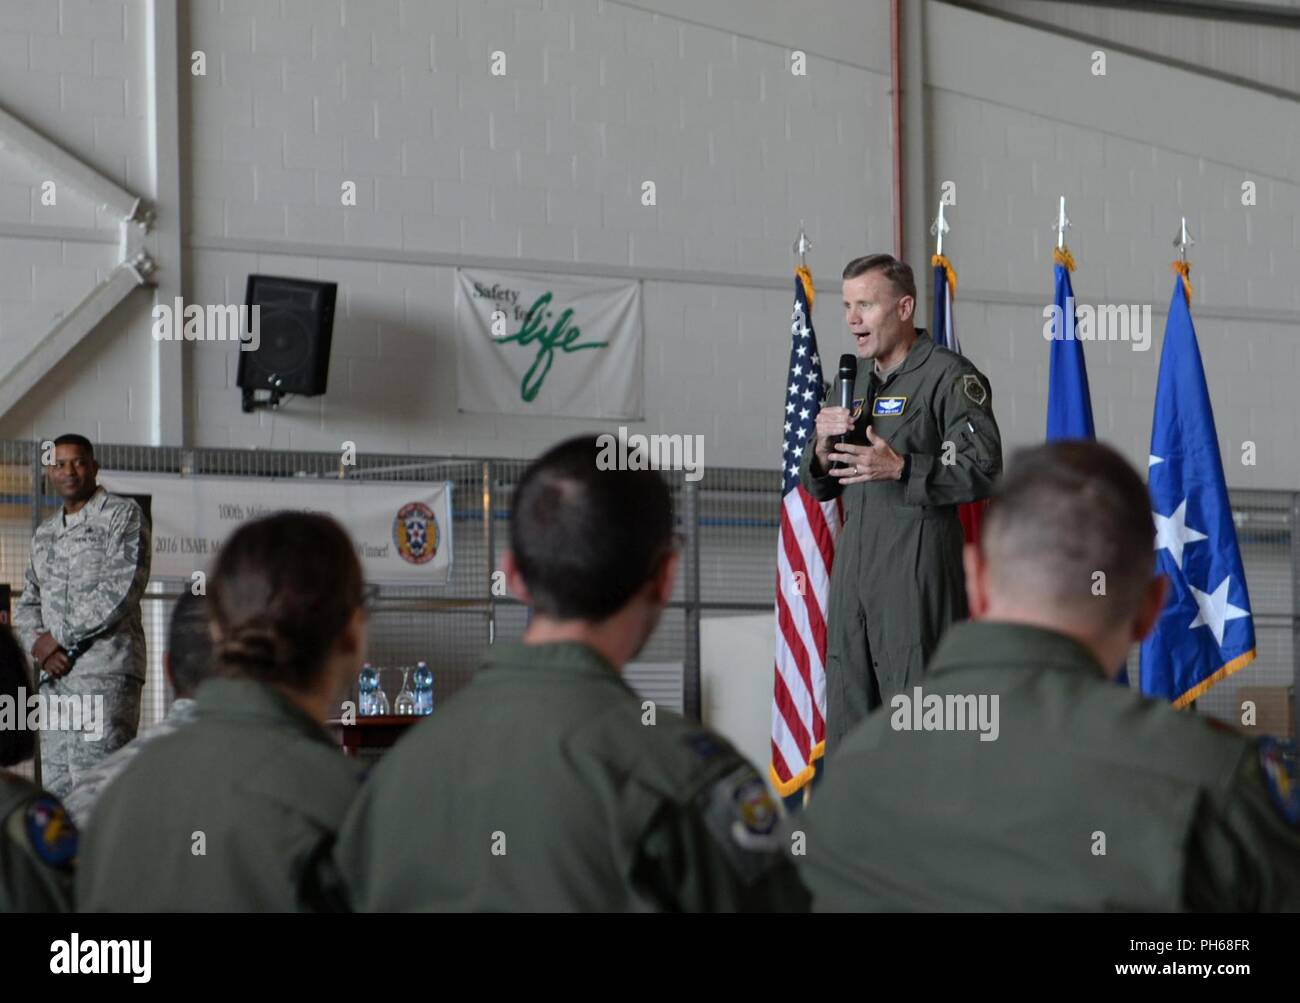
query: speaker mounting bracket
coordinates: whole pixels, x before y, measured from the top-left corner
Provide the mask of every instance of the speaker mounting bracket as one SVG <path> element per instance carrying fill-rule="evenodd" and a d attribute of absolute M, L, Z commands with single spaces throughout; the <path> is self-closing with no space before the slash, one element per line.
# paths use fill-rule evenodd
<path fill-rule="evenodd" d="M 242 390 L 242 401 L 241 408 L 244 413 L 251 413 L 257 409 L 279 410 L 284 398 L 284 392 L 276 388 L 268 389 L 269 397 L 261 398 L 255 396 L 257 390 L 245 386 Z"/>

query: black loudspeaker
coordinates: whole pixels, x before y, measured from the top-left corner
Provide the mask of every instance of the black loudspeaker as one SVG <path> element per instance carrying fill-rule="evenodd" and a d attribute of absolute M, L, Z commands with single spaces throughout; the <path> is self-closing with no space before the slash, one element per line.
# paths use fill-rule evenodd
<path fill-rule="evenodd" d="M 337 284 L 262 275 L 248 275 L 246 296 L 249 331 L 253 322 L 252 308 L 258 307 L 260 316 L 258 346 L 254 351 L 241 348 L 236 383 L 243 391 L 243 410 L 248 411 L 259 405 L 277 406 L 284 394 L 312 396 L 326 392 Z M 271 391 L 270 401 L 254 401 L 253 394 L 258 390 Z"/>

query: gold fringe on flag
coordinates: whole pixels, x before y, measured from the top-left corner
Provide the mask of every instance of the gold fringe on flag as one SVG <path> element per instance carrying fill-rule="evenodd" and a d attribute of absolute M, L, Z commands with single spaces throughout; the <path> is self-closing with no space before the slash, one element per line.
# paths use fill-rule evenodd
<path fill-rule="evenodd" d="M 803 285 L 810 312 L 813 306 L 815 292 L 810 269 L 802 265 L 796 267 L 796 274 Z"/>
<path fill-rule="evenodd" d="M 825 744 L 824 740 L 816 745 L 811 751 L 808 762 L 802 770 L 795 774 L 787 781 L 782 781 L 773 764 L 769 763 L 769 776 L 773 787 L 782 798 L 786 798 L 802 789 L 807 790 L 817 771 L 816 762 L 824 757 L 825 751 Z"/>
<path fill-rule="evenodd" d="M 954 297 L 957 289 L 957 278 L 954 270 L 949 260 L 945 255 L 936 254 L 931 257 L 931 266 L 941 266 L 944 268 L 948 285 L 951 293 Z"/>
<path fill-rule="evenodd" d="M 1242 654 L 1230 661 L 1192 688 L 1181 695 L 1172 702 L 1172 706 L 1176 709 L 1182 709 L 1201 697 L 1214 685 L 1252 662 L 1256 657 L 1256 649 L 1252 649 Z"/>
<path fill-rule="evenodd" d="M 1189 281 L 1190 271 L 1190 262 L 1179 260 L 1172 261 L 1172 270 L 1182 278 L 1182 283 L 1187 301 L 1189 305 L 1192 292 L 1192 288 Z"/>
<path fill-rule="evenodd" d="M 1067 248 L 1061 247 L 1053 249 L 1053 260 L 1055 264 L 1064 265 L 1069 272 L 1075 271 L 1075 262 L 1070 252 Z"/>

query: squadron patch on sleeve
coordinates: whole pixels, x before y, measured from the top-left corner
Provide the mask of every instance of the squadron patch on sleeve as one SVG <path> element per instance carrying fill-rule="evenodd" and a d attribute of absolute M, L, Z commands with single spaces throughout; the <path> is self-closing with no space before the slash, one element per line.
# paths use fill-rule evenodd
<path fill-rule="evenodd" d="M 1262 775 L 1275 806 L 1287 822 L 1293 827 L 1300 828 L 1300 785 L 1297 781 L 1297 750 L 1293 743 L 1283 743 L 1271 738 L 1265 738 L 1259 741 L 1258 752 Z"/>
<path fill-rule="evenodd" d="M 780 806 L 770 795 L 764 782 L 749 765 L 741 765 L 715 782 L 704 795 L 706 802 L 704 806 L 706 824 L 720 847 L 742 877 L 750 880 L 766 871 L 772 864 L 781 846 L 779 826 L 782 815 Z"/>
<path fill-rule="evenodd" d="M 967 399 L 976 405 L 982 407 L 988 399 L 988 393 L 978 376 L 972 373 L 961 376 L 962 389 Z"/>
<path fill-rule="evenodd" d="M 77 854 L 78 834 L 62 805 L 52 797 L 42 796 L 29 804 L 25 811 L 24 826 L 31 849 L 39 860 L 51 867 L 62 870 L 71 870 Z"/>
<path fill-rule="evenodd" d="M 865 398 L 854 398 L 850 418 L 855 424 L 861 416 L 865 402 Z"/>

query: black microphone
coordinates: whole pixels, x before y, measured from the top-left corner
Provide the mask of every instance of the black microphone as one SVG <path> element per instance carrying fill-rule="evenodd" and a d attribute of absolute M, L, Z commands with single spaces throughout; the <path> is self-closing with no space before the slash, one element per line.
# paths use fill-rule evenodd
<path fill-rule="evenodd" d="M 858 358 L 854 353 L 845 353 L 840 358 L 838 374 L 839 392 L 839 406 L 852 411 Z M 842 444 L 848 441 L 849 433 L 838 436 L 838 442 Z M 841 466 L 838 461 L 832 466 Z"/>

